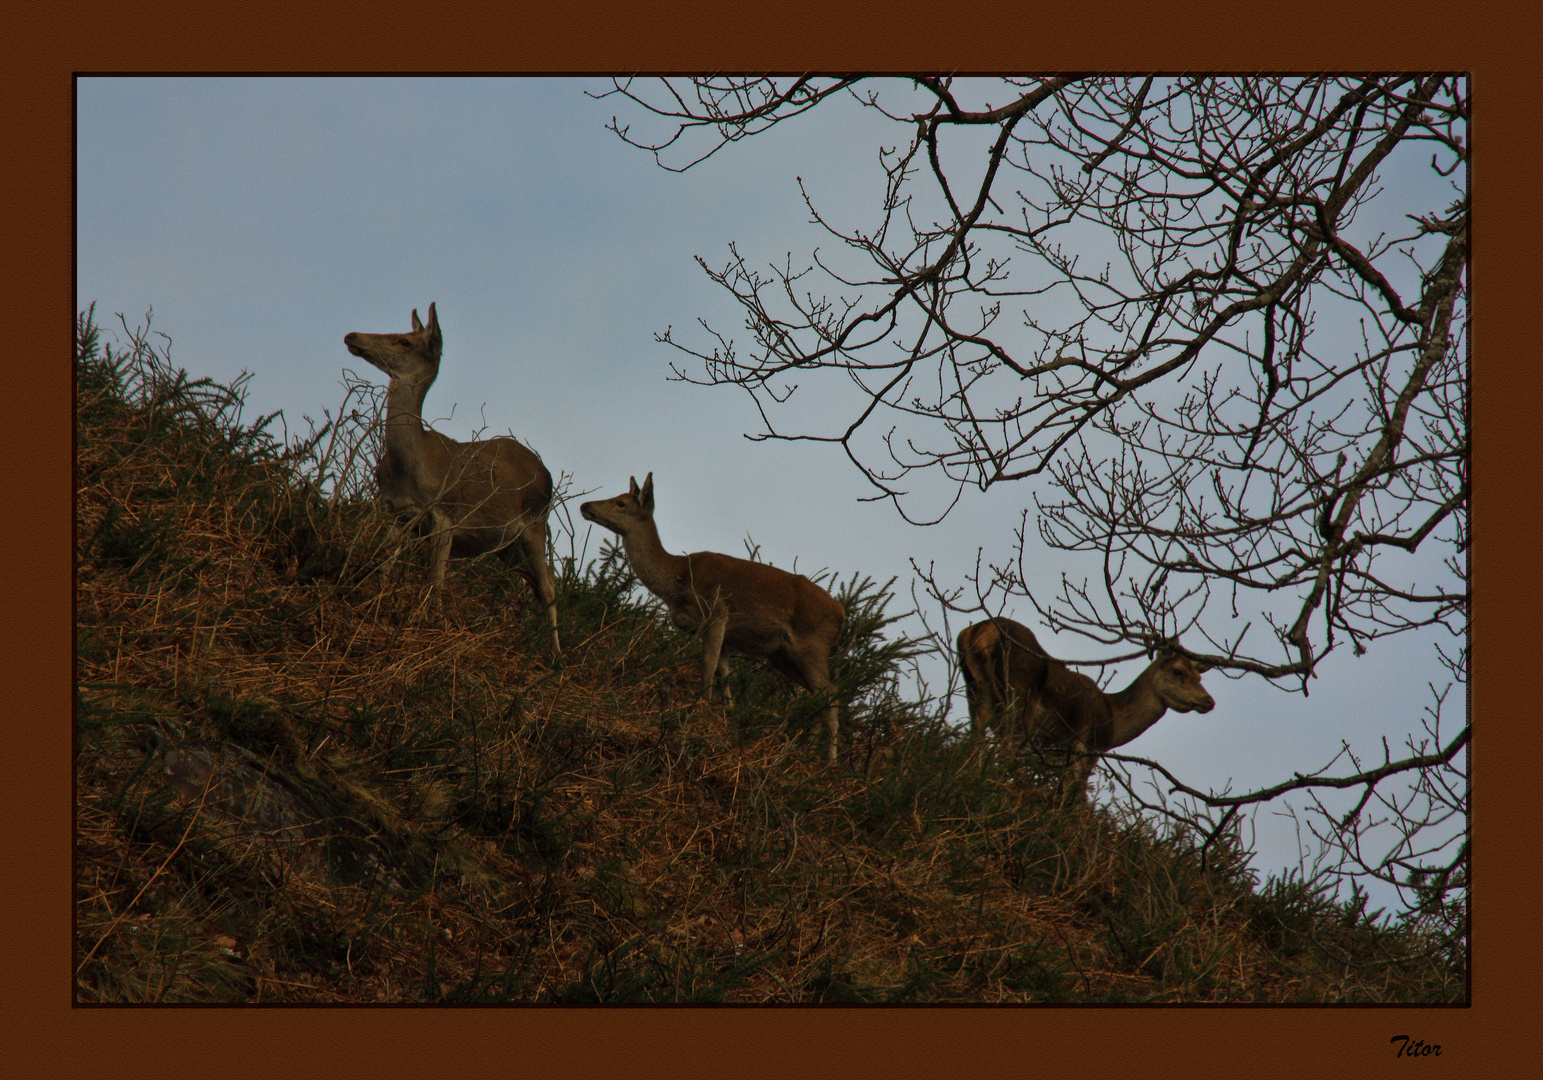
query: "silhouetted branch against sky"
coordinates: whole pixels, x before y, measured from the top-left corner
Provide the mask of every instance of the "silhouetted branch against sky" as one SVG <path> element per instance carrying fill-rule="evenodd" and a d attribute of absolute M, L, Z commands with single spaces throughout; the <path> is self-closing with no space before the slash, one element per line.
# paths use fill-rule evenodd
<path fill-rule="evenodd" d="M 745 312 L 746 344 L 709 325 L 697 336 L 660 335 L 690 359 L 676 370 L 687 381 L 739 387 L 754 399 L 768 439 L 831 442 L 908 521 L 946 516 L 966 489 L 1012 488 L 1030 511 L 1018 536 L 996 538 L 995 557 L 970 602 L 984 608 L 1027 593 L 1022 563 L 1053 550 L 1091 552 L 1103 565 L 1101 582 L 1065 581 L 1060 596 L 1032 598 L 1047 626 L 1144 646 L 1185 634 L 1197 659 L 1307 690 L 1316 665 L 1331 650 L 1434 625 L 1467 640 L 1467 92 L 1464 78 L 1434 74 L 1344 78 L 722 78 L 615 82 L 628 110 L 612 129 L 671 168 L 687 169 L 726 146 L 844 97 L 893 121 L 895 139 L 874 148 L 885 192 L 862 220 L 830 221 L 807 195 L 809 211 L 833 246 L 763 263 L 733 245 L 729 262 L 702 266 Z M 845 427 L 801 429 L 794 395 L 857 390 Z M 949 498 L 918 495 L 920 473 L 947 479 Z M 1446 654 L 1460 679 L 1467 655 L 1461 646 Z"/>
<path fill-rule="evenodd" d="M 1237 678 L 1256 677 L 1307 694 L 1325 656 L 1345 647 L 1359 657 L 1380 639 L 1413 631 L 1433 644 L 1428 682 L 1438 705 L 1468 677 L 1468 89 L 1465 77 L 1437 73 L 1369 77 L 711 78 L 614 81 L 615 133 L 671 169 L 687 170 L 728 147 L 822 108 L 872 109 L 893 127 L 871 150 L 882 185 L 866 210 L 827 209 L 799 182 L 809 215 L 827 245 L 768 256 L 731 242 L 727 261 L 697 260 L 743 314 L 742 335 L 703 319 L 695 332 L 658 335 L 678 352 L 677 379 L 747 393 L 763 426 L 751 438 L 827 444 L 909 523 L 939 522 L 976 494 L 1015 501 L 1022 515 L 1012 535 L 981 536 L 982 559 L 963 583 L 916 571 L 933 600 L 965 617 L 1028 605 L 1051 632 L 1071 631 L 1123 654 L 1168 645 Z M 1178 815 L 1215 841 L 1243 806 L 1312 791 L 1309 827 L 1335 872 L 1409 888 L 1460 923 L 1441 897 L 1466 884 L 1467 726 L 1451 741 L 1409 739 L 1409 756 L 1364 770 L 1348 745 L 1329 766 L 1239 795 L 1194 789 L 1154 762 L 1131 758 L 1195 804 Z M 800 406 L 811 396 L 848 403 L 843 421 Z M 1045 566 L 1061 564 L 1059 593 L 1045 592 Z M 1320 802 L 1319 789 L 1353 793 L 1344 807 Z"/>

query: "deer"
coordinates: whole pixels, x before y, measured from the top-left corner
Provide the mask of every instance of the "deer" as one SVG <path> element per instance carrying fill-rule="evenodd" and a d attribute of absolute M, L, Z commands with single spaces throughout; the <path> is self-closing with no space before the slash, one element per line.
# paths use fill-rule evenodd
<path fill-rule="evenodd" d="M 842 605 L 808 577 L 749 560 L 707 551 L 675 556 L 664 549 L 654 519 L 655 498 L 651 471 L 640 489 L 634 477 L 629 477 L 629 490 L 618 497 L 581 503 L 580 515 L 618 535 L 631 568 L 641 584 L 665 603 L 672 625 L 687 632 L 701 632 L 704 644 L 702 667 L 703 694 L 711 701 L 716 681 L 729 702 L 727 653 L 765 659 L 774 670 L 812 693 L 836 693 L 828 668 L 846 616 Z M 833 696 L 825 711 L 826 764 L 834 764 L 837 749 L 838 707 Z"/>
<path fill-rule="evenodd" d="M 965 685 L 974 739 L 981 740 L 987 729 L 1020 745 L 1070 752 L 1069 789 L 1086 797 L 1086 781 L 1100 754 L 1135 740 L 1169 711 L 1209 713 L 1216 703 L 1199 678 L 1209 667 L 1167 648 L 1123 690 L 1107 694 L 1088 676 L 1047 655 L 1028 628 L 1009 618 L 995 617 L 963 628 L 957 639 L 958 660 Z"/>
<path fill-rule="evenodd" d="M 346 349 L 388 375 L 383 449 L 375 471 L 381 501 L 396 518 L 392 528 L 393 550 L 381 573 L 388 578 L 411 530 L 430 537 L 429 606 L 434 617 L 443 615 L 442 591 L 448 560 L 497 553 L 530 584 L 550 623 L 553 656 L 560 656 L 554 581 L 548 561 L 547 520 L 554 492 L 551 475 L 536 453 L 509 436 L 461 443 L 423 424 L 422 411 L 426 394 L 439 373 L 443 342 L 435 304 L 429 304 L 427 326 L 412 309 L 410 333 L 350 333 L 343 338 Z"/>

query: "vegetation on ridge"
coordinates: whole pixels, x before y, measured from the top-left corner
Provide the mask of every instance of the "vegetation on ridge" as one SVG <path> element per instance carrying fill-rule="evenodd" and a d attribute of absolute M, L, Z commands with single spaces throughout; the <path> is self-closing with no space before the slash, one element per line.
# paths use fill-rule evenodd
<path fill-rule="evenodd" d="M 457 565 L 448 576 L 444 624 L 420 617 L 418 575 L 379 582 L 387 524 L 363 493 L 372 456 L 357 413 L 287 445 L 242 415 L 242 387 L 189 378 L 140 330 L 121 347 L 106 344 L 88 310 L 76 324 L 77 429 L 76 994 L 80 1002 L 1363 1002 L 1467 1000 L 1463 950 L 1287 877 L 1258 882 L 1234 836 L 1202 852 L 1192 836 L 1100 806 L 1089 813 L 1057 805 L 1028 769 L 972 750 L 930 702 L 906 700 L 898 673 L 918 644 L 893 635 L 889 588 L 858 573 L 826 581 L 849 614 L 834 674 L 846 696 L 838 767 L 819 764 L 818 701 L 747 661 L 737 664 L 732 707 L 700 700 L 699 645 L 666 625 L 613 549 L 558 567 L 563 665 L 542 649 L 543 621 L 523 582 L 493 559 Z"/>

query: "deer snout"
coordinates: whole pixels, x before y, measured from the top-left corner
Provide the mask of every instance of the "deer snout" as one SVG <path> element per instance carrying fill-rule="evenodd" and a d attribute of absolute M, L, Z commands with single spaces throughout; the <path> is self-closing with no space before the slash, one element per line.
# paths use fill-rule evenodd
<path fill-rule="evenodd" d="M 1203 686 L 1193 685 L 1172 688 L 1166 693 L 1159 693 L 1160 699 L 1170 708 L 1177 712 L 1185 712 L 1208 713 L 1215 708 L 1215 700 Z"/>
<path fill-rule="evenodd" d="M 363 357 L 364 353 L 362 348 L 359 343 L 360 335 L 356 332 L 351 332 L 346 334 L 343 340 L 346 348 L 354 355 Z"/>
<path fill-rule="evenodd" d="M 580 510 L 581 516 L 586 519 L 594 522 L 599 523 L 599 519 L 595 514 L 593 510 L 593 503 L 589 502 L 581 503 Z"/>

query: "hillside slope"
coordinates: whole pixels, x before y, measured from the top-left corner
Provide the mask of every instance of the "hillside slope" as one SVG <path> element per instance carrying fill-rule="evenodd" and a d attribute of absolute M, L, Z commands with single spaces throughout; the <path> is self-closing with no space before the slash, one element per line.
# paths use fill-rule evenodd
<path fill-rule="evenodd" d="M 491 560 L 451 565 L 444 624 L 420 616 L 422 553 L 394 583 L 379 580 L 386 524 L 368 501 L 333 495 L 321 475 L 340 454 L 325 438 L 286 448 L 240 414 L 241 392 L 175 371 L 139 333 L 123 349 L 105 347 L 87 312 L 77 327 L 76 997 L 81 1002 L 766 1002 L 1461 1001 L 1465 969 L 1413 933 L 1289 881 L 1258 883 L 1235 848 L 1211 852 L 1204 870 L 1191 840 L 1100 809 L 1088 815 L 1056 806 L 1031 775 L 967 746 L 927 706 L 901 698 L 895 667 L 913 645 L 890 635 L 886 590 L 859 575 L 831 584 L 851 613 L 835 675 L 855 704 L 843 714 L 840 764 L 820 767 L 815 700 L 742 661 L 732 708 L 703 702 L 697 693 L 699 648 L 641 600 L 615 554 L 558 569 L 563 664 L 551 663 L 526 585 Z"/>

